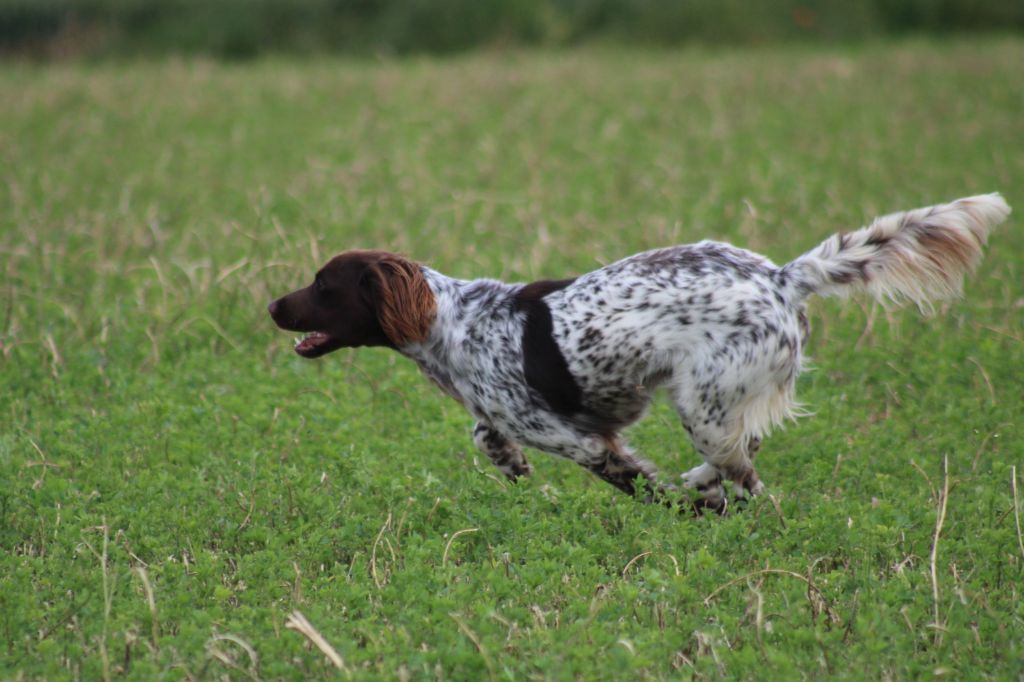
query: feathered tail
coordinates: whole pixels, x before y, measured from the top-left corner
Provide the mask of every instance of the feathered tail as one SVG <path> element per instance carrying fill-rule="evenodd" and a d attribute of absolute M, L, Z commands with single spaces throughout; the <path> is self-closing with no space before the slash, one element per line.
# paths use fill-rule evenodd
<path fill-rule="evenodd" d="M 964 274 L 973 270 L 980 261 L 989 231 L 1008 217 L 1011 209 L 998 193 L 964 198 L 945 204 L 879 217 L 870 225 L 850 233 L 837 234 L 780 269 L 777 276 L 792 300 L 799 301 L 813 294 L 842 296 L 855 291 L 866 291 L 878 300 L 912 301 L 925 308 L 933 300 L 952 297 L 960 293 Z"/>

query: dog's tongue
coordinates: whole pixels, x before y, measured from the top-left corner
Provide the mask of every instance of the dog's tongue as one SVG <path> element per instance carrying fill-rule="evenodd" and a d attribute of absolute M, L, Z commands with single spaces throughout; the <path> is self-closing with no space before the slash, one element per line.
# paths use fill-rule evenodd
<path fill-rule="evenodd" d="M 319 332 L 313 332 L 298 341 L 294 349 L 297 354 L 304 355 L 312 351 L 329 338 L 326 334 Z"/>

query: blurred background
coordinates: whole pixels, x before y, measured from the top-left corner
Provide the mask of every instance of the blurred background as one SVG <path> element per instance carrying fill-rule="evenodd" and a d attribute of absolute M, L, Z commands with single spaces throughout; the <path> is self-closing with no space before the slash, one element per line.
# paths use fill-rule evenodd
<path fill-rule="evenodd" d="M 847 41 L 917 33 L 1002 32 L 1024 29 L 1024 0 L 685 0 L 273 0 L 0 0 L 0 53 L 35 58 L 86 58 L 172 54 L 195 54 L 240 59 L 267 53 L 333 52 L 356 55 L 451 53 L 472 49 L 511 46 L 564 46 L 591 43 L 668 46 L 695 42 L 705 44 L 759 44 L 786 41 Z"/>

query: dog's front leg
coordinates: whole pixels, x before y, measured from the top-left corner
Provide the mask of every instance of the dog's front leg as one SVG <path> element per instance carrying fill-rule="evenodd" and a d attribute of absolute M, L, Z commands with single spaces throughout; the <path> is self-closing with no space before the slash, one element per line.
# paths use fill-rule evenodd
<path fill-rule="evenodd" d="M 656 480 L 656 470 L 653 464 L 637 456 L 617 437 L 605 437 L 595 457 L 593 453 L 581 463 L 590 471 L 615 487 L 647 503 L 658 502 L 671 503 L 669 494 L 674 490 L 673 486 L 660 483 Z"/>

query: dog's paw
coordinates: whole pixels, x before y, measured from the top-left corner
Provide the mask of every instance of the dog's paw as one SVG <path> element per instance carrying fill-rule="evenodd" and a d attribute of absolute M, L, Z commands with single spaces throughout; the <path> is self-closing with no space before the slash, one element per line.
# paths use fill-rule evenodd
<path fill-rule="evenodd" d="M 700 492 L 716 486 L 720 486 L 721 480 L 721 476 L 717 469 L 710 464 L 704 463 L 684 473 L 679 477 L 683 480 L 683 486 L 686 488 L 694 489 Z"/>
<path fill-rule="evenodd" d="M 704 463 L 682 474 L 683 487 L 695 491 L 699 494 L 699 499 L 693 501 L 694 510 L 699 514 L 710 511 L 721 515 L 725 515 L 728 502 L 722 482 L 721 474 L 714 466 Z"/>
<path fill-rule="evenodd" d="M 750 487 L 743 485 L 737 484 L 733 486 L 734 496 L 737 500 L 744 500 L 749 498 L 756 497 L 764 493 L 766 489 L 763 483 L 759 480 L 755 480 Z"/>
<path fill-rule="evenodd" d="M 514 483 L 520 478 L 529 477 L 533 472 L 532 465 L 524 461 L 505 465 L 498 466 L 498 469 L 506 476 L 508 480 Z"/>
<path fill-rule="evenodd" d="M 690 508 L 695 515 L 700 516 L 710 512 L 722 516 L 727 516 L 730 503 L 724 495 L 719 497 L 701 497 L 694 500 L 689 500 L 687 505 L 683 505 L 683 508 Z"/>

